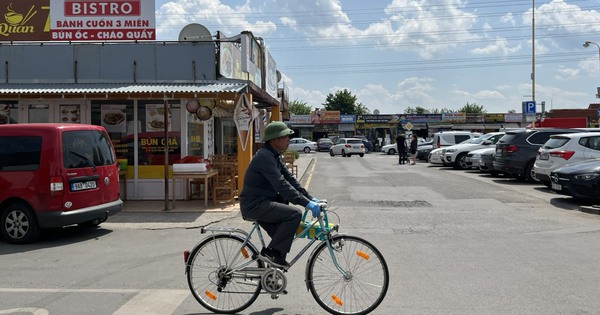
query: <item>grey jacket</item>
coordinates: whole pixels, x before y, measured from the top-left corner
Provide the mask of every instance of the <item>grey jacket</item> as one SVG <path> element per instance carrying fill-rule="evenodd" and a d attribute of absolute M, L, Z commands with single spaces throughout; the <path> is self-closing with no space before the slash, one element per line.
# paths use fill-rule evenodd
<path fill-rule="evenodd" d="M 242 213 L 255 207 L 264 201 L 269 201 L 288 202 L 305 207 L 313 197 L 309 194 L 291 174 L 284 165 L 282 156 L 275 151 L 270 145 L 266 144 L 259 149 L 252 159 L 245 173 L 242 192 L 239 197 L 240 203 L 240 209 Z"/>

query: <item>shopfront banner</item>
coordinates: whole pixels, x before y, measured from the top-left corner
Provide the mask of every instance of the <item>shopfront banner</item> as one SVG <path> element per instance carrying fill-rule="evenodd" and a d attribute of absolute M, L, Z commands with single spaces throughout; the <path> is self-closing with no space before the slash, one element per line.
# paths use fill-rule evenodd
<path fill-rule="evenodd" d="M 341 114 L 340 117 L 340 124 L 354 124 L 356 121 L 356 116 L 354 115 L 345 114 Z"/>
<path fill-rule="evenodd" d="M 50 0 L 50 40 L 55 41 L 119 41 L 156 40 L 155 27 L 155 1 L 131 0 L 99 0 L 95 1 L 85 0 Z"/>
<path fill-rule="evenodd" d="M 466 122 L 469 123 L 483 123 L 485 120 L 485 114 L 481 113 L 466 113 Z"/>
<path fill-rule="evenodd" d="M 16 1 L 0 1 L 0 41 L 46 41 L 50 40 L 49 24 L 50 4 L 50 0 L 20 0 Z"/>
<path fill-rule="evenodd" d="M 443 122 L 451 122 L 462 123 L 466 122 L 466 117 L 465 113 L 444 113 L 443 116 Z"/>
<path fill-rule="evenodd" d="M 312 123 L 311 122 L 311 115 L 301 115 L 291 114 L 290 116 L 290 120 L 286 122 L 290 124 L 300 124 L 304 125 Z"/>
<path fill-rule="evenodd" d="M 504 114 L 485 114 L 484 122 L 504 122 Z"/>

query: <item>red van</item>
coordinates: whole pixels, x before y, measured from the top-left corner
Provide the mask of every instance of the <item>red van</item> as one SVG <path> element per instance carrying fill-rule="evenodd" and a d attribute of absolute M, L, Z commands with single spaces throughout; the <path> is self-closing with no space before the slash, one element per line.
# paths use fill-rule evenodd
<path fill-rule="evenodd" d="M 10 243 L 28 243 L 36 240 L 42 229 L 78 224 L 84 226 L 96 226 L 105 221 L 108 217 L 121 211 L 123 204 L 119 197 L 118 167 L 112 143 L 105 129 L 101 126 L 77 124 L 12 124 L 14 125 L 0 125 L 0 223 L 2 237 Z"/>

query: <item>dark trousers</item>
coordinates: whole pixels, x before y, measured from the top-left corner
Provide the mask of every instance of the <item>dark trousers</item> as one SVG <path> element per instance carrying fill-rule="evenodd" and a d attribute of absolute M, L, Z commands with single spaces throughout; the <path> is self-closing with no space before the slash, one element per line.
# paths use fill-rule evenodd
<path fill-rule="evenodd" d="M 270 201 L 263 201 L 255 207 L 243 213 L 245 219 L 250 220 L 256 220 L 259 224 L 267 233 L 272 240 L 267 246 L 280 252 L 283 257 L 290 251 L 292 245 L 293 239 L 301 220 L 302 212 L 299 208 L 278 202 Z"/>
<path fill-rule="evenodd" d="M 399 164 L 405 164 L 407 161 L 407 154 L 406 149 L 399 149 Z"/>

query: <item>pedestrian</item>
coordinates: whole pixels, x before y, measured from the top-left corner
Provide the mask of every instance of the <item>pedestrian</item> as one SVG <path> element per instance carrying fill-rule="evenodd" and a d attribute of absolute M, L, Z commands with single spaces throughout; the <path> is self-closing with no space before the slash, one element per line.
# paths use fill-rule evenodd
<path fill-rule="evenodd" d="M 241 213 L 245 220 L 256 220 L 271 238 L 269 245 L 261 250 L 260 259 L 276 267 L 286 269 L 289 265 L 285 260 L 287 254 L 290 250 L 294 236 L 301 221 L 302 213 L 301 209 L 288 204 L 290 203 L 304 207 L 312 212 L 313 217 L 317 217 L 320 213 L 320 207 L 317 199 L 312 197 L 290 173 L 283 162 L 282 154 L 288 147 L 290 141 L 289 136 L 294 133 L 285 123 L 277 121 L 270 123 L 266 126 L 263 140 L 264 144 L 256 153 L 252 159 L 246 171 L 242 190 L 239 196 Z"/>
<path fill-rule="evenodd" d="M 407 155 L 406 148 L 406 139 L 404 133 L 400 133 L 396 138 L 397 149 L 399 156 L 399 164 L 406 164 L 406 160 Z"/>
<path fill-rule="evenodd" d="M 418 141 L 416 134 L 412 134 L 412 135 L 410 143 L 410 147 L 411 161 L 411 165 L 415 165 L 416 163 L 416 157 Z"/>

